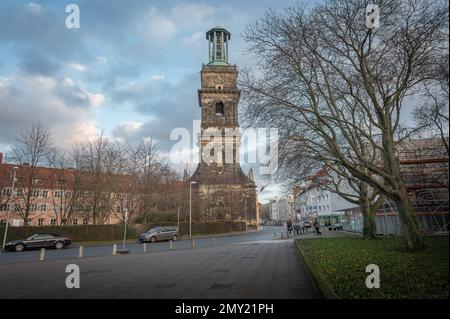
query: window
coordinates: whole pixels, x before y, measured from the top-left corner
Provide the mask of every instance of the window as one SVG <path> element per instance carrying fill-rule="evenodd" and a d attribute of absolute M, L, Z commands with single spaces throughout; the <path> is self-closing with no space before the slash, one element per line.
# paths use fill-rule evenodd
<path fill-rule="evenodd" d="M 117 205 L 116 210 L 116 212 L 120 213 L 121 211 L 121 206 L 119 205 Z"/>
<path fill-rule="evenodd" d="M 40 207 L 40 211 L 45 211 L 43 212 L 47 211 L 47 205 L 46 204 L 42 204 Z"/>
<path fill-rule="evenodd" d="M 32 192 L 32 196 L 34 197 L 38 197 L 40 192 L 38 189 L 33 189 Z"/>
<path fill-rule="evenodd" d="M 15 204 L 14 208 L 16 212 L 17 210 L 17 212 L 20 211 L 20 204 Z"/>
<path fill-rule="evenodd" d="M 78 219 L 73 219 L 72 221 L 72 225 L 78 225 Z"/>
<path fill-rule="evenodd" d="M 39 178 L 35 178 L 33 181 L 34 184 L 40 184 L 41 183 L 41 179 Z"/>
<path fill-rule="evenodd" d="M 87 225 L 88 223 L 88 218 L 83 218 L 82 223 L 84 224 L 82 225 Z"/>
<path fill-rule="evenodd" d="M 38 205 L 34 204 L 31 204 L 30 207 L 30 211 L 34 212 L 38 210 Z"/>
<path fill-rule="evenodd" d="M 23 189 L 19 188 L 17 189 L 16 190 L 16 196 L 22 196 L 23 194 Z"/>
<path fill-rule="evenodd" d="M 55 226 L 56 224 L 56 219 L 51 219 L 50 224 L 50 225 Z"/>
<path fill-rule="evenodd" d="M 47 198 L 48 196 L 48 191 L 47 190 L 43 190 L 42 193 L 42 197 Z"/>
<path fill-rule="evenodd" d="M 216 105 L 216 115 L 223 115 L 224 113 L 224 106 L 223 102 L 217 102 Z"/>
<path fill-rule="evenodd" d="M 32 220 L 28 219 L 24 221 L 24 225 L 26 226 L 30 226 L 31 225 L 31 221 Z"/>
<path fill-rule="evenodd" d="M 9 211 L 10 205 L 8 204 L 1 204 L 0 207 L 0 211 L 4 211 L 3 212 Z"/>
<path fill-rule="evenodd" d="M 54 191 L 54 197 L 57 198 L 61 198 L 62 196 L 62 191 L 58 190 L 60 191 Z"/>
<path fill-rule="evenodd" d="M 61 186 L 65 184 L 66 183 L 65 179 L 59 179 L 56 181 L 57 185 Z"/>
<path fill-rule="evenodd" d="M 62 225 L 66 225 L 66 219 L 62 219 L 61 224 Z"/>
<path fill-rule="evenodd" d="M 0 224 L 6 224 L 6 220 L 4 219 L 0 219 Z"/>
<path fill-rule="evenodd" d="M 11 196 L 12 192 L 12 189 L 8 188 L 4 188 L 2 191 L 2 195 L 5 196 Z"/>
<path fill-rule="evenodd" d="M 38 226 L 43 226 L 44 222 L 44 220 L 45 219 L 41 218 L 39 219 L 38 220 Z"/>

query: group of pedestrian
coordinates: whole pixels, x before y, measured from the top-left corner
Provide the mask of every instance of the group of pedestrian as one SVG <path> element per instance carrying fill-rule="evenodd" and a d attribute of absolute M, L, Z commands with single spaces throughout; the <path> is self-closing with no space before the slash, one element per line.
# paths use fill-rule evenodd
<path fill-rule="evenodd" d="M 286 228 L 288 236 L 294 234 L 298 235 L 305 232 L 305 228 L 303 223 L 297 223 L 293 224 L 291 220 L 288 220 L 286 223 Z M 320 230 L 320 225 L 317 219 L 316 219 L 313 224 L 313 226 L 317 235 L 321 235 L 322 234 Z"/>

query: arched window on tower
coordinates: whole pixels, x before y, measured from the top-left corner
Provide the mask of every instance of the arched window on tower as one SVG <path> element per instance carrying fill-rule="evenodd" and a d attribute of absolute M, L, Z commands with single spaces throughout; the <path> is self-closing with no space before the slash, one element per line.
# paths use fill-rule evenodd
<path fill-rule="evenodd" d="M 223 102 L 217 102 L 216 105 L 216 115 L 223 115 L 224 113 L 224 106 Z"/>

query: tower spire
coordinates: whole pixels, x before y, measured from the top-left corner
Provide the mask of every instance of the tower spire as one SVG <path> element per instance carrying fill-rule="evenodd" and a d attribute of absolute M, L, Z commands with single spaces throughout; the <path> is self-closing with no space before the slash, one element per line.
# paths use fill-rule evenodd
<path fill-rule="evenodd" d="M 225 29 L 219 26 L 217 26 L 206 32 L 206 38 L 209 44 L 209 60 L 208 65 L 228 65 L 228 43 L 232 35 Z"/>

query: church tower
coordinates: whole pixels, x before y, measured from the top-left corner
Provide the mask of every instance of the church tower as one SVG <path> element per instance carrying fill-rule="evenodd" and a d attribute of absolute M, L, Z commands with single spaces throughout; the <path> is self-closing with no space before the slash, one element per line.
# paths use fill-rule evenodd
<path fill-rule="evenodd" d="M 195 201 L 194 205 L 198 219 L 202 221 L 246 221 L 248 225 L 257 226 L 256 195 L 255 184 L 253 180 L 253 172 L 251 177 L 245 175 L 240 166 L 239 157 L 240 136 L 238 132 L 238 104 L 240 96 L 240 91 L 237 86 L 237 77 L 238 73 L 236 65 L 230 65 L 228 61 L 229 56 L 228 44 L 232 35 L 222 27 L 216 27 L 205 33 L 209 46 L 209 59 L 208 64 L 202 66 L 201 75 L 201 87 L 198 91 L 199 105 L 201 109 L 201 127 L 199 139 L 200 153 L 200 162 L 195 172 L 191 178 L 191 182 Z"/>

